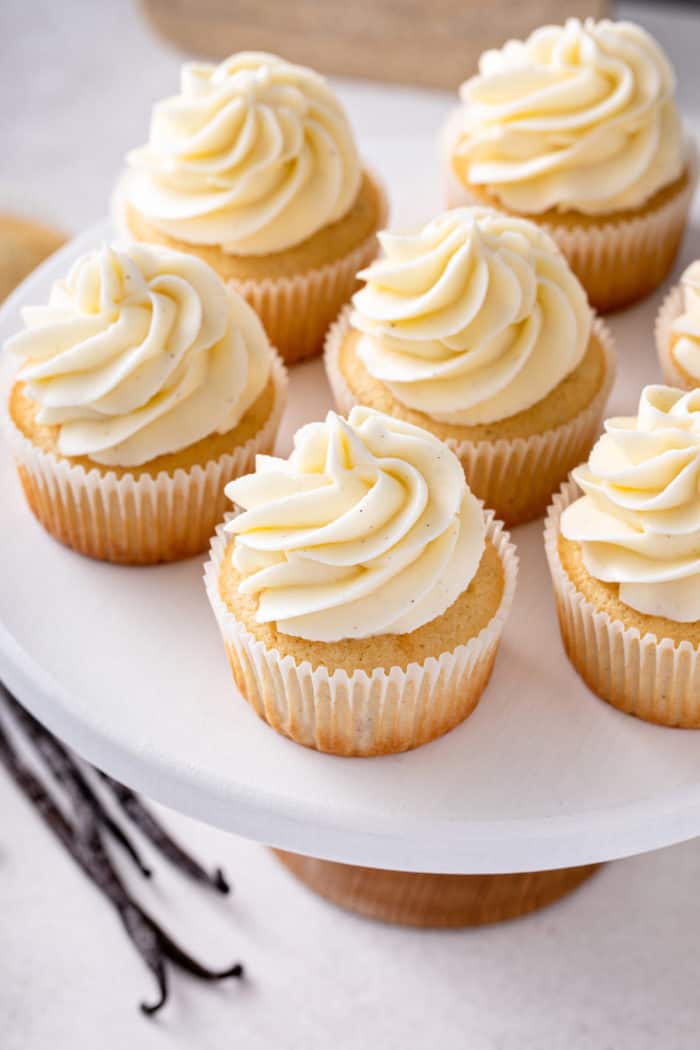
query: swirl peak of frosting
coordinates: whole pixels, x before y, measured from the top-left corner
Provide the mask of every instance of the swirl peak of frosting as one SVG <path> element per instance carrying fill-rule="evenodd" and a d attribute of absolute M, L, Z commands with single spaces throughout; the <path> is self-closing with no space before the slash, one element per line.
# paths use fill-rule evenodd
<path fill-rule="evenodd" d="M 700 384 L 700 259 L 687 266 L 681 278 L 682 311 L 671 327 L 672 343 L 670 350 L 671 356 L 684 374 L 693 382 Z"/>
<path fill-rule="evenodd" d="M 255 473 L 230 482 L 225 493 L 243 510 L 225 526 L 235 537 L 233 561 L 243 578 L 242 591 L 258 596 L 257 621 L 276 623 L 279 632 L 318 642 L 411 632 L 443 613 L 472 582 L 485 547 L 485 525 L 481 506 L 467 487 L 459 460 L 440 440 L 422 429 L 362 406 L 355 406 L 346 420 L 331 411 L 323 422 L 307 424 L 297 432 L 289 460 L 258 455 Z"/>
<path fill-rule="evenodd" d="M 596 579 L 619 584 L 619 598 L 633 609 L 648 615 L 658 615 L 677 622 L 700 621 L 700 389 L 687 392 L 664 386 L 647 386 L 642 392 L 637 417 L 614 418 L 605 423 L 605 433 L 597 442 L 587 464 L 575 469 L 573 476 L 585 495 L 565 509 L 561 518 L 562 535 L 581 544 L 586 569 Z"/>
<path fill-rule="evenodd" d="M 463 106 L 454 164 L 470 184 L 486 186 L 504 206 L 520 213 L 538 214 L 552 208 L 598 214 L 639 207 L 682 174 L 685 162 L 680 120 L 674 99 L 675 83 L 670 63 L 648 32 L 632 23 L 570 19 L 562 26 L 542 26 L 523 42 L 510 40 L 500 49 L 483 53 L 478 74 L 461 87 Z"/>
<path fill-rule="evenodd" d="M 340 219 L 351 207 L 360 189 L 361 169 L 352 131 L 339 101 L 320 75 L 270 54 L 245 52 L 233 55 L 219 65 L 188 64 L 183 67 L 180 94 L 154 106 L 148 145 L 129 154 L 130 174 L 125 183 L 125 194 L 134 207 L 162 231 L 187 243 L 219 246 L 232 255 L 257 255 L 279 252 L 306 240 L 323 227 Z"/>
<path fill-rule="evenodd" d="M 485 208 L 469 206 L 442 213 L 413 235 L 379 234 L 385 255 L 359 274 L 366 284 L 354 297 L 353 325 L 362 333 L 357 352 L 371 375 L 385 383 L 400 402 L 434 419 L 468 426 L 500 420 L 527 409 L 546 396 L 583 358 L 590 337 L 592 314 L 582 287 L 551 238 L 531 222 Z"/>
<path fill-rule="evenodd" d="M 86 456 L 100 464 L 124 467 L 135 466 L 194 443 L 212 433 L 223 433 L 234 428 L 265 386 L 270 370 L 270 347 L 261 324 L 251 307 L 236 293 L 229 290 L 209 266 L 192 256 L 151 246 L 135 244 L 89 251 L 74 262 L 66 278 L 54 283 L 47 306 L 28 307 L 22 312 L 26 328 L 8 341 L 6 348 L 25 359 L 19 373 L 29 397 L 39 404 L 38 423 L 59 426 L 58 449 L 64 456 Z"/>

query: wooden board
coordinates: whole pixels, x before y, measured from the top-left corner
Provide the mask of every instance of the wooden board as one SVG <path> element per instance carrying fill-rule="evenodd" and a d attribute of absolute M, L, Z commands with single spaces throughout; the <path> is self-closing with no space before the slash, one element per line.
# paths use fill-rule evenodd
<path fill-rule="evenodd" d="M 273 850 L 284 866 L 313 891 L 340 906 L 377 920 L 411 926 L 442 928 L 483 925 L 516 918 L 550 904 L 571 892 L 598 870 L 599 864 L 546 871 L 496 875 L 437 875 L 376 869 L 320 860 L 279 850 Z"/>
<path fill-rule="evenodd" d="M 474 72 L 479 55 L 484 49 L 501 45 L 507 38 L 522 37 L 541 24 L 562 22 L 567 16 L 602 16 L 607 10 L 606 0 L 573 0 L 563 3 L 552 0 L 492 0 L 488 3 L 464 0 L 356 0 L 350 6 L 343 0 L 142 0 L 143 9 L 155 30 L 185 53 L 218 60 L 240 50 L 268 50 L 330 74 L 355 76 L 452 90 Z"/>
<path fill-rule="evenodd" d="M 59 248 L 67 239 L 61 231 L 30 219 L 6 213 L 0 213 L 0 301 L 7 297 L 13 289 L 47 257 Z"/>

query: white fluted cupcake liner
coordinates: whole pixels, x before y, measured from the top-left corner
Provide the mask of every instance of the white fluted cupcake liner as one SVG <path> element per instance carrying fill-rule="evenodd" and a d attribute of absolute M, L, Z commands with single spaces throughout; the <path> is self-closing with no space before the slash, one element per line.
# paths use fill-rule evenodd
<path fill-rule="evenodd" d="M 273 354 L 272 373 L 275 391 L 271 413 L 260 430 L 243 445 L 204 464 L 167 473 L 116 476 L 116 472 L 85 468 L 35 446 L 6 414 L 6 430 L 28 504 L 45 529 L 61 542 L 83 554 L 106 561 L 129 564 L 148 564 L 181 559 L 206 550 L 214 528 L 230 505 L 223 492 L 228 481 L 255 469 L 255 455 L 272 451 L 286 400 L 287 375 L 279 356 Z"/>
<path fill-rule="evenodd" d="M 571 227 L 561 224 L 541 224 L 557 243 L 586 290 L 591 304 L 603 313 L 630 305 L 648 295 L 661 284 L 671 270 L 679 249 L 696 183 L 696 171 L 694 166 L 686 184 L 661 205 L 637 216 L 599 225 Z"/>
<path fill-rule="evenodd" d="M 308 660 L 298 664 L 291 655 L 283 655 L 276 649 L 267 649 L 231 612 L 220 595 L 219 582 L 222 562 L 229 541 L 221 524 L 213 538 L 204 576 L 207 593 L 220 629 L 238 690 L 259 716 L 279 732 L 301 744 L 325 752 L 348 756 L 367 756 L 404 751 L 426 743 L 462 722 L 474 709 L 490 677 L 501 635 L 513 600 L 517 575 L 517 553 L 502 525 L 486 511 L 487 535 L 495 546 L 502 563 L 505 577 L 503 594 L 497 612 L 479 634 L 453 650 L 403 668 L 348 671 L 341 669 L 330 670 L 322 665 L 313 668 Z"/>
<path fill-rule="evenodd" d="M 615 356 L 613 339 L 609 329 L 600 318 L 595 318 L 592 333 L 604 351 L 606 375 L 602 386 L 590 403 L 571 420 L 557 427 L 529 437 L 476 442 L 448 437 L 445 442 L 461 460 L 470 489 L 509 526 L 520 524 L 544 514 L 552 494 L 575 466 L 584 461 L 600 432 L 605 408 L 615 376 Z M 346 308 L 329 331 L 326 341 L 325 360 L 327 374 L 336 405 L 342 414 L 347 415 L 355 403 L 355 399 L 339 366 L 340 349 L 350 326 L 351 309 Z"/>
<path fill-rule="evenodd" d="M 606 611 L 598 609 L 579 592 L 561 564 L 558 547 L 561 514 L 580 494 L 574 482 L 568 481 L 554 498 L 546 520 L 544 536 L 546 554 L 552 576 L 562 640 L 569 659 L 585 682 L 597 695 L 622 711 L 648 721 L 669 726 L 700 728 L 700 650 L 687 641 L 677 642 L 670 638 L 659 639 L 653 634 L 642 635 L 636 627 L 628 627 L 621 621 L 612 619 Z"/>
<path fill-rule="evenodd" d="M 372 172 L 368 172 L 381 201 L 376 231 L 339 259 L 295 275 L 244 280 L 227 279 L 227 285 L 244 297 L 260 317 L 270 341 L 288 365 L 322 353 L 325 332 L 358 287 L 357 274 L 377 256 L 379 248 L 377 232 L 385 226 L 388 216 L 388 199 L 382 180 Z M 112 200 L 112 217 L 120 236 L 133 239 L 125 215 L 123 178 L 115 190 Z"/>
<path fill-rule="evenodd" d="M 697 385 L 690 382 L 689 377 L 683 374 L 678 367 L 671 353 L 672 327 L 674 323 L 683 312 L 683 293 L 680 285 L 676 285 L 670 291 L 662 303 L 655 322 L 655 340 L 658 358 L 664 382 L 668 385 L 683 389 L 690 389 Z"/>
<path fill-rule="evenodd" d="M 688 179 L 676 192 L 657 206 L 623 218 L 586 222 L 541 220 L 535 215 L 522 216 L 537 223 L 555 240 L 587 292 L 591 305 L 603 313 L 627 306 L 651 293 L 667 276 L 678 253 L 698 175 L 697 149 L 690 138 L 687 143 Z M 485 198 L 480 197 L 478 187 L 471 191 L 456 176 L 451 163 L 452 150 L 459 130 L 458 112 L 448 120 L 442 139 L 442 158 L 444 193 L 448 207 L 485 203 L 498 207 L 487 193 Z"/>

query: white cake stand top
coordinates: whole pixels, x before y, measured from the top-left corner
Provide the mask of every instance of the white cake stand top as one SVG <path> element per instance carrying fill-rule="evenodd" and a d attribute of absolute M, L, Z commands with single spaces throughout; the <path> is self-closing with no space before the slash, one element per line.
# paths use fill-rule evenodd
<path fill-rule="evenodd" d="M 514 531 L 522 562 L 518 592 L 491 683 L 474 716 L 446 737 L 408 754 L 372 759 L 344 759 L 322 755 L 290 743 L 260 722 L 236 692 L 201 581 L 203 558 L 155 568 L 124 568 L 94 562 L 63 548 L 46 535 L 26 508 L 5 446 L 0 455 L 0 565 L 0 674 L 21 699 L 49 727 L 92 762 L 149 796 L 202 820 L 285 849 L 355 864 L 432 872 L 476 873 L 544 869 L 615 858 L 660 847 L 700 834 L 700 733 L 652 727 L 619 713 L 591 696 L 562 653 L 538 521 Z M 657 379 L 651 331 L 658 298 L 613 321 L 622 345 L 624 368 L 611 407 L 616 412 L 633 410 L 641 383 Z M 49 285 L 81 251 L 111 236 L 106 223 L 70 243 L 30 278 L 0 310 L 0 339 L 17 329 L 22 304 L 42 302 Z M 291 402 L 278 446 L 285 451 L 298 424 L 324 413 L 330 403 L 322 367 L 317 361 L 293 370 Z M 0 375 L 3 397 L 16 364 L 5 359 Z"/>

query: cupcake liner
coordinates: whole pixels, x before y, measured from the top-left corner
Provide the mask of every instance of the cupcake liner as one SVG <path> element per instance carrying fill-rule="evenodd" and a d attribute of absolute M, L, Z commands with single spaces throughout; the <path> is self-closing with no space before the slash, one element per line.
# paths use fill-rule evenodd
<path fill-rule="evenodd" d="M 601 698 L 623 711 L 650 722 L 677 727 L 700 728 L 700 650 L 687 641 L 677 642 L 669 638 L 658 640 L 654 634 L 642 635 L 636 627 L 626 627 L 622 621 L 612 619 L 607 612 L 598 609 L 579 592 L 562 566 L 558 549 L 559 525 L 562 511 L 580 495 L 577 486 L 569 480 L 554 498 L 547 517 L 544 534 L 546 554 L 552 576 L 562 640 L 569 659 L 587 685 Z"/>
<path fill-rule="evenodd" d="M 379 248 L 377 233 L 386 223 L 388 212 L 388 199 L 382 181 L 371 171 L 371 180 L 379 194 L 380 206 L 377 230 L 340 259 L 295 275 L 246 280 L 228 279 L 227 285 L 244 297 L 261 319 L 269 339 L 288 365 L 322 353 L 325 334 L 329 326 L 358 287 L 357 274 L 377 256 Z M 113 221 L 120 235 L 131 238 L 124 214 L 124 188 L 122 179 L 112 198 Z"/>
<path fill-rule="evenodd" d="M 301 744 L 328 753 L 349 756 L 368 756 L 399 752 L 414 748 L 443 734 L 464 720 L 474 709 L 490 677 L 502 631 L 513 600 L 517 575 L 517 554 L 507 534 L 491 512 L 486 512 L 487 534 L 497 549 L 505 572 L 504 590 L 497 612 L 479 634 L 453 650 L 401 668 L 347 671 L 340 669 L 332 671 L 322 665 L 312 668 L 310 661 L 296 662 L 293 657 L 263 646 L 230 611 L 219 594 L 220 567 L 229 542 L 222 523 L 213 538 L 204 576 L 207 593 L 220 629 L 238 690 L 260 717 L 282 734 Z"/>
<path fill-rule="evenodd" d="M 674 194 L 655 207 L 641 208 L 638 213 L 623 218 L 585 222 L 540 220 L 535 214 L 522 216 L 538 224 L 554 239 L 587 292 L 591 305 L 603 314 L 627 306 L 650 294 L 667 276 L 678 253 L 698 175 L 697 150 L 690 139 L 687 144 L 687 179 Z M 454 172 L 450 159 L 459 121 L 453 116 L 448 122 L 443 138 L 443 175 L 445 197 L 448 207 L 484 203 L 499 208 L 486 189 L 482 198 L 477 186 L 471 190 L 460 181 Z"/>
<path fill-rule="evenodd" d="M 275 395 L 272 410 L 263 427 L 244 444 L 212 461 L 186 469 L 177 469 L 171 474 L 161 471 L 157 476 L 107 473 L 85 468 L 37 448 L 6 415 L 9 442 L 28 504 L 44 528 L 62 543 L 83 554 L 106 561 L 130 564 L 147 564 L 182 559 L 207 549 L 212 532 L 230 504 L 223 493 L 229 480 L 254 470 L 256 454 L 272 451 L 286 398 L 287 375 L 279 357 L 274 353 L 272 367 Z"/>
<path fill-rule="evenodd" d="M 655 322 L 655 340 L 658 358 L 664 382 L 668 385 L 683 389 L 692 389 L 695 385 L 690 380 L 678 367 L 671 354 L 671 347 L 672 327 L 674 323 L 683 312 L 683 293 L 680 285 L 676 285 L 670 291 L 662 303 Z"/>
<path fill-rule="evenodd" d="M 557 243 L 587 292 L 592 305 L 602 312 L 612 311 L 631 304 L 651 293 L 666 278 L 674 263 L 684 231 L 697 177 L 694 155 L 693 165 L 686 183 L 672 196 L 658 207 L 634 217 L 592 226 L 568 226 L 556 223 L 541 224 Z"/>
<path fill-rule="evenodd" d="M 553 493 L 574 467 L 585 460 L 600 431 L 605 408 L 615 375 L 615 359 L 613 339 L 609 329 L 600 318 L 595 318 L 592 330 L 604 351 L 606 363 L 606 375 L 602 386 L 592 401 L 571 420 L 555 428 L 528 437 L 475 442 L 448 437 L 445 441 L 462 463 L 470 488 L 509 527 L 526 522 L 544 514 Z M 326 342 L 325 363 L 329 381 L 338 410 L 345 416 L 356 402 L 339 367 L 339 351 L 350 324 L 351 309 L 346 308 L 329 331 Z"/>

